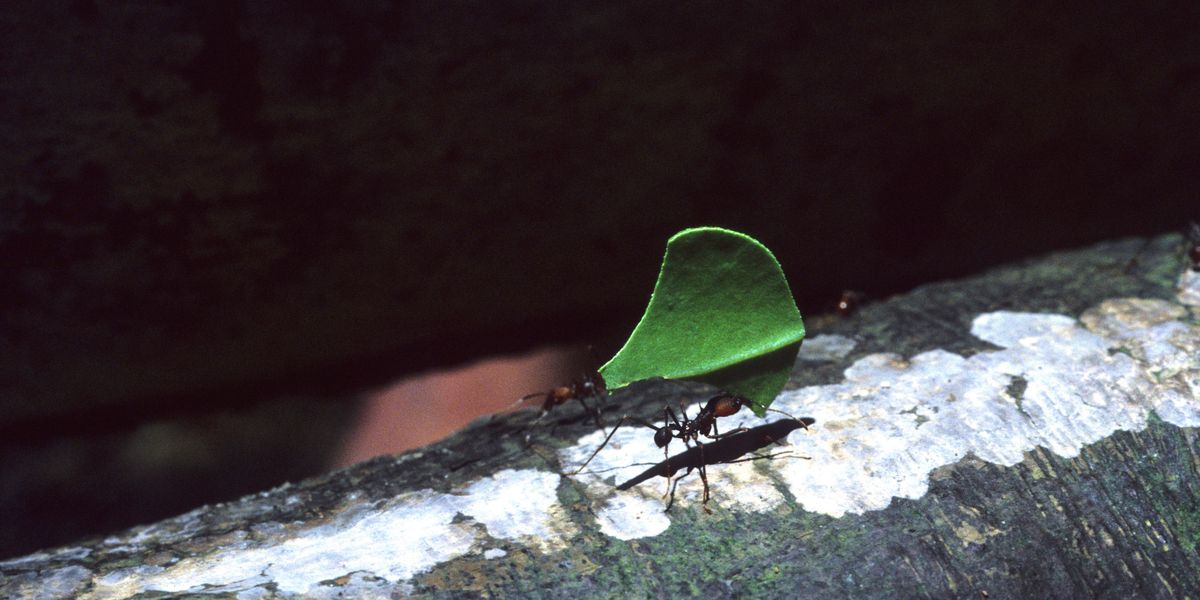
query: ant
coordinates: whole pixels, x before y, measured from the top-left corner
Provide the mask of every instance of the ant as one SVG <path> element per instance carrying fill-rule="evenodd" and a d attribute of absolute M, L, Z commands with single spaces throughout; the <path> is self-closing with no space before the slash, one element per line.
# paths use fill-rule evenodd
<path fill-rule="evenodd" d="M 556 387 L 544 392 L 537 392 L 521 397 L 515 402 L 514 406 L 521 404 L 528 400 L 540 397 L 544 399 L 538 415 L 529 427 L 537 425 L 553 408 L 566 403 L 573 399 L 579 401 L 586 413 L 592 417 L 598 427 L 603 427 L 598 406 L 589 405 L 586 399 L 593 398 L 599 401 L 607 397 L 607 391 L 606 384 L 602 376 L 597 372 L 591 372 L 565 385 Z M 526 434 L 527 444 L 530 436 Z"/>
<path fill-rule="evenodd" d="M 707 507 L 710 497 L 704 454 L 704 444 L 700 436 L 715 440 L 746 430 L 739 428 L 722 434 L 717 431 L 717 418 L 734 415 L 744 406 L 752 402 L 744 397 L 722 392 L 708 400 L 694 418 L 689 418 L 681 401 L 679 417 L 669 406 L 664 406 L 664 423 L 661 427 L 643 419 L 625 414 L 596 450 L 570 475 L 578 475 L 609 442 L 621 425 L 628 421 L 653 429 L 655 445 L 664 451 L 665 471 L 668 481 L 674 472 L 670 465 L 668 446 L 673 439 L 680 439 L 690 450 L 694 442 L 700 457 L 698 469 L 704 490 L 702 506 L 707 514 L 713 512 Z M 803 421 L 797 420 L 806 430 L 808 425 Z M 686 475 L 694 468 L 689 466 Z"/>
<path fill-rule="evenodd" d="M 778 443 L 792 431 L 812 425 L 816 421 L 808 416 L 800 419 L 792 418 L 773 422 L 740 432 L 731 432 L 718 441 L 707 445 L 707 455 L 705 455 L 705 446 L 701 444 L 671 458 L 682 461 L 687 470 L 682 475 L 671 480 L 678 469 L 667 460 L 617 486 L 617 490 L 627 490 L 657 475 L 668 478 L 670 499 L 665 509 L 669 511 L 674 502 L 676 489 L 679 481 L 701 466 L 709 464 L 729 464 L 789 456 L 806 459 L 811 457 L 785 452 L 762 454 L 755 451 L 771 443 Z"/>
<path fill-rule="evenodd" d="M 866 297 L 863 293 L 851 290 L 844 290 L 839 298 L 836 308 L 837 313 L 843 318 L 851 316 L 859 307 Z"/>

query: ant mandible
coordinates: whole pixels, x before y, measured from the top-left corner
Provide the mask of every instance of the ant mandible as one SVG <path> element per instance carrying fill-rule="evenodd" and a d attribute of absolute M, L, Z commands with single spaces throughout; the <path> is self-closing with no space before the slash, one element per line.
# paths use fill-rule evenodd
<path fill-rule="evenodd" d="M 723 392 L 707 400 L 705 405 L 697 414 L 695 418 L 689 418 L 684 407 L 680 404 L 680 416 L 676 415 L 669 405 L 664 407 L 664 423 L 661 427 L 643 419 L 630 415 L 624 415 L 600 445 L 596 449 L 571 475 L 578 475 L 609 442 L 620 426 L 626 422 L 632 422 L 655 430 L 654 441 L 656 446 L 663 449 L 667 473 L 675 472 L 670 468 L 668 446 L 673 439 L 680 439 L 690 450 L 693 442 L 700 451 L 700 459 L 698 469 L 703 486 L 703 497 L 702 506 L 707 514 L 712 512 L 707 505 L 710 499 L 710 494 L 704 457 L 704 443 L 700 440 L 701 436 L 716 440 L 745 430 L 740 428 L 722 434 L 717 431 L 716 420 L 721 417 L 731 416 L 750 403 L 750 399 Z M 807 428 L 803 421 L 799 421 L 801 425 Z M 689 466 L 688 473 L 692 472 Z"/>

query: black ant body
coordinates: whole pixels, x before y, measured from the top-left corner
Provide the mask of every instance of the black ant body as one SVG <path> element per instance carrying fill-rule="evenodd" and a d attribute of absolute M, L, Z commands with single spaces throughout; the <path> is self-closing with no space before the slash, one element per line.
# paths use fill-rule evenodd
<path fill-rule="evenodd" d="M 710 464 L 730 464 L 754 460 L 771 459 L 789 455 L 804 459 L 811 458 L 786 452 L 767 454 L 760 454 L 755 451 L 771 443 L 777 443 L 795 429 L 806 428 L 816 422 L 811 417 L 780 420 L 743 431 L 733 431 L 715 442 L 704 445 L 700 444 L 659 464 L 631 479 L 617 486 L 617 490 L 626 490 L 654 476 L 667 477 L 669 484 L 669 500 L 665 510 L 669 511 L 674 502 L 676 489 L 679 481 L 700 467 Z M 673 460 L 687 468 L 682 475 L 671 480 L 678 469 Z"/>
<path fill-rule="evenodd" d="M 704 457 L 704 444 L 701 437 L 717 440 L 745 430 L 740 428 L 722 434 L 717 431 L 717 418 L 734 415 L 744 406 L 750 404 L 750 399 L 722 392 L 708 400 L 694 418 L 689 418 L 681 402 L 679 417 L 669 406 L 664 406 L 664 424 L 660 426 L 631 415 L 625 415 L 590 456 L 571 474 L 576 475 L 582 471 L 609 442 L 620 426 L 626 422 L 632 422 L 655 430 L 654 439 L 655 445 L 664 451 L 665 476 L 670 479 L 675 470 L 670 466 L 668 450 L 670 442 L 674 439 L 680 440 L 690 449 L 695 445 L 699 453 L 699 465 L 688 467 L 687 475 L 695 467 L 699 472 L 704 490 L 702 506 L 707 514 L 712 512 L 707 506 L 710 496 Z M 808 428 L 805 422 L 798 420 L 802 427 Z"/>

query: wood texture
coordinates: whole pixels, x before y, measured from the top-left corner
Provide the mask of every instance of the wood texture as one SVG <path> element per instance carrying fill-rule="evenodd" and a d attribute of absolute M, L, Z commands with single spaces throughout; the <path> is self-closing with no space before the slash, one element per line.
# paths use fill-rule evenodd
<path fill-rule="evenodd" d="M 1193 597 L 1200 588 L 1200 439 L 1195 428 L 1175 426 L 1155 416 L 1103 437 L 1068 459 L 1042 447 L 1028 450 L 1016 465 L 1002 466 L 968 456 L 929 472 L 927 493 L 914 498 L 894 498 L 885 508 L 835 517 L 807 510 L 778 478 L 772 482 L 785 501 L 765 511 L 744 510 L 727 495 L 740 492 L 725 481 L 711 516 L 686 499 L 669 512 L 669 527 L 656 535 L 626 540 L 605 533 L 596 518 L 605 509 L 586 485 L 557 476 L 554 449 L 566 447 L 595 426 L 573 407 L 554 415 L 553 425 L 532 430 L 533 448 L 523 446 L 530 414 L 484 421 L 441 443 L 397 457 L 384 457 L 321 477 L 192 513 L 104 540 L 94 540 L 0 564 L 0 593 L 112 597 L 187 584 L 196 598 L 256 589 L 262 597 L 416 594 L 438 597 L 765 597 L 980 598 Z M 841 381 L 846 366 L 871 353 L 892 352 L 907 357 L 939 347 L 966 356 L 993 351 L 995 347 L 965 333 L 976 314 L 1000 309 L 1077 316 L 1108 298 L 1137 297 L 1171 301 L 1182 264 L 1178 235 L 1151 240 L 1125 240 L 999 269 L 969 280 L 935 284 L 866 308 L 850 318 L 810 318 L 811 336 L 839 333 L 859 344 L 842 360 L 799 363 L 791 386 L 798 391 Z M 612 400 L 651 419 L 666 399 L 703 397 L 702 391 L 661 382 L 639 385 Z M 372 572 L 363 556 L 332 568 L 323 556 L 364 550 L 391 533 L 398 536 L 391 552 L 371 550 Z M 412 552 L 432 552 L 462 548 L 401 577 L 387 570 L 412 559 Z M 445 523 L 424 522 L 413 515 L 388 521 L 402 507 L 440 509 Z M 537 475 L 516 496 L 506 495 L 498 483 L 517 472 Z M 551 527 L 535 534 L 505 534 L 505 526 L 544 519 Z M 300 592 L 301 573 L 322 573 L 338 573 Z M 488 517 L 489 510 L 531 508 L 510 518 Z M 1195 328 L 1196 312 L 1181 319 Z M 712 465 L 709 474 L 730 465 Z M 344 537 L 355 530 L 367 537 Z"/>

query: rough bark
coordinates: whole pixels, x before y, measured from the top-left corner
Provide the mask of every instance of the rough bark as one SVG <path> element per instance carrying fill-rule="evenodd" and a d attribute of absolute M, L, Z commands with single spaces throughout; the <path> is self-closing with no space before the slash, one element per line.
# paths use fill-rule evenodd
<path fill-rule="evenodd" d="M 479 422 L 452 438 L 418 451 L 388 457 L 116 535 L 0 563 L 0 594 L 99 597 L 187 592 L 197 597 L 255 593 L 259 597 L 415 594 L 435 596 L 606 597 L 986 597 L 990 598 L 1187 597 L 1200 589 L 1200 439 L 1194 426 L 1179 427 L 1152 410 L 1085 445 L 1072 457 L 1045 446 L 1028 448 L 1007 466 L 980 459 L 988 446 L 920 475 L 928 489 L 833 515 L 785 474 L 823 464 L 825 469 L 880 468 L 870 444 L 804 460 L 782 457 L 749 461 L 742 482 L 730 478 L 736 465 L 714 464 L 707 468 L 714 488 L 713 515 L 701 510 L 694 481 L 666 514 L 653 481 L 616 497 L 609 483 L 559 476 L 560 458 L 595 446 L 575 443 L 582 434 L 599 435 L 590 419 L 570 404 L 542 426 L 529 430 L 530 414 Z M 1153 306 L 1178 326 L 1165 347 L 1185 352 L 1142 359 L 1145 348 L 1132 338 L 1100 354 L 1155 376 L 1114 385 L 1107 410 L 1080 414 L 1116 413 L 1168 391 L 1184 413 L 1197 410 L 1197 309 L 1181 310 L 1174 286 L 1184 267 L 1178 236 L 1110 243 L 990 272 L 969 280 L 930 285 L 864 309 L 849 318 L 811 318 L 810 344 L 823 335 L 842 335 L 856 343 L 850 352 L 802 355 L 786 398 L 822 398 L 823 393 L 884 355 L 889 369 L 915 369 L 925 358 L 958 355 L 968 361 L 1000 356 L 996 346 L 970 334 L 979 314 L 1001 311 L 1064 315 L 1063 343 L 1104 330 L 1103 306 Z M 622 410 L 654 417 L 665 401 L 702 399 L 703 391 L 659 381 L 611 396 L 606 421 Z M 641 536 L 604 525 L 612 501 L 656 503 L 637 518 L 666 520 L 663 529 Z M 1032 412 L 1040 375 L 1032 372 L 1011 382 L 988 401 Z M 927 390 L 930 404 L 885 415 L 910 432 L 937 426 L 942 415 L 926 411 L 944 391 L 936 382 Z M 856 428 L 855 419 L 819 416 L 812 432 L 796 431 L 794 451 L 810 440 Z M 1097 399 L 1064 393 L 1051 399 L 1066 408 Z M 860 409 L 857 398 L 843 398 L 847 414 Z M 628 460 L 625 446 L 601 451 Z M 662 458 L 653 453 L 636 457 L 650 463 Z M 986 424 L 964 436 L 988 433 Z M 815 485 L 824 473 L 807 471 Z"/>

